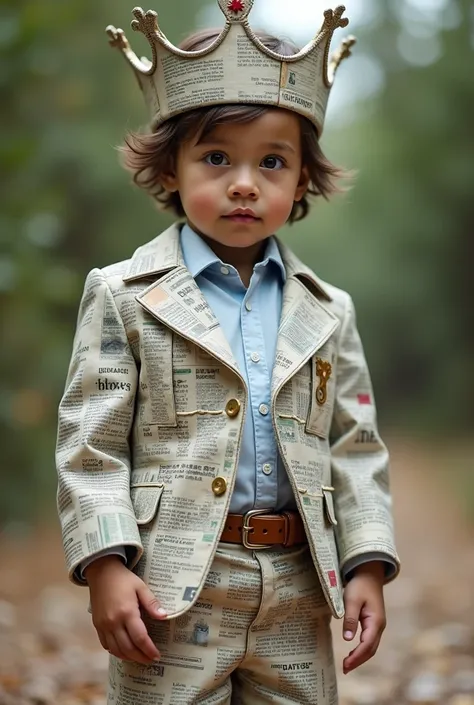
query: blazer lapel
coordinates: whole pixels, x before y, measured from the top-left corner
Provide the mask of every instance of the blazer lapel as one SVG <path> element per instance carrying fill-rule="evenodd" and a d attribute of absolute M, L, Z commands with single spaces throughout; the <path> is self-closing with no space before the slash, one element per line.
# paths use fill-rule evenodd
<path fill-rule="evenodd" d="M 135 297 L 138 303 L 160 322 L 183 337 L 188 339 L 225 364 L 241 377 L 238 365 L 217 319 L 184 263 L 179 241 L 179 225 L 174 225 L 157 238 L 136 251 L 123 278 L 127 282 L 154 277 L 162 275 L 147 288 Z"/>
<path fill-rule="evenodd" d="M 241 377 L 239 369 L 227 340 L 217 319 L 203 296 L 194 279 L 185 266 L 180 266 L 158 280 L 137 297 L 137 301 L 151 314 L 158 320 L 183 337 L 187 338 L 232 369 Z"/>
<path fill-rule="evenodd" d="M 324 344 L 339 326 L 339 319 L 318 299 L 323 298 L 329 301 L 333 300 L 326 288 L 310 269 L 301 263 L 291 251 L 282 242 L 278 243 L 287 274 L 287 278 L 284 289 L 282 313 L 278 336 L 272 382 L 272 397 L 274 398 L 282 387 Z"/>

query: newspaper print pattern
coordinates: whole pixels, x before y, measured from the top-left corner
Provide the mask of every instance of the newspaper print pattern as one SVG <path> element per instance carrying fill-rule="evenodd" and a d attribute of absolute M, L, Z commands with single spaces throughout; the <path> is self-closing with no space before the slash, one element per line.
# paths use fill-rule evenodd
<path fill-rule="evenodd" d="M 58 502 L 70 578 L 79 583 L 76 566 L 101 550 L 121 544 L 129 548 L 129 566 L 146 580 L 172 618 L 185 613 L 198 598 L 212 562 L 229 507 L 236 474 L 246 408 L 247 389 L 221 329 L 182 260 L 177 225 L 135 253 L 131 261 L 89 274 L 79 315 L 73 358 L 60 408 L 57 460 L 59 479 Z M 287 274 L 272 386 L 272 408 L 276 439 L 307 533 L 311 552 L 327 601 L 336 617 L 344 615 L 340 573 L 348 559 L 376 550 L 398 563 L 393 537 L 388 480 L 388 454 L 377 432 L 372 389 L 348 295 L 321 282 L 285 246 L 279 243 Z M 316 374 L 315 357 L 332 363 L 326 403 L 321 406 L 314 400 L 320 381 Z M 241 410 L 235 417 L 225 413 L 228 400 L 238 400 Z M 217 477 L 224 494 L 213 494 L 213 482 Z M 101 354 L 106 340 L 107 357 Z"/>
<path fill-rule="evenodd" d="M 108 699 L 108 705 L 186 705 L 192 701 L 208 705 L 234 702 L 261 705 L 269 702 L 305 705 L 337 705 L 337 688 L 330 628 L 331 614 L 307 547 L 251 553 L 239 545 L 220 544 L 198 601 L 185 614 L 169 622 L 156 621 L 144 615 L 148 632 L 160 651 L 160 663 L 148 667 L 110 657 Z"/>

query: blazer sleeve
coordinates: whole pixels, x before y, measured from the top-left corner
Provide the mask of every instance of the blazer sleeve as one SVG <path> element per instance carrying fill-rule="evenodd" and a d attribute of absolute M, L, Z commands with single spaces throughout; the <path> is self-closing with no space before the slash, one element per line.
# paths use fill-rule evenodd
<path fill-rule="evenodd" d="M 143 552 L 138 528 L 130 497 L 130 451 L 129 438 L 133 422 L 138 371 L 114 297 L 103 273 L 97 269 L 88 274 L 80 306 L 71 362 L 69 367 L 64 394 L 59 405 L 56 462 L 58 477 L 57 504 L 69 577 L 75 584 L 86 585 L 77 569 L 80 564 L 107 549 L 122 546 L 126 552 L 130 569 L 138 562 Z"/>
<path fill-rule="evenodd" d="M 389 485 L 389 457 L 387 449 L 378 432 L 375 403 L 369 371 L 357 327 L 353 302 L 348 295 L 341 327 L 336 368 L 336 397 L 331 432 L 331 449 L 332 483 L 334 487 L 334 500 L 337 523 L 335 527 L 341 572 L 346 581 L 353 566 L 361 563 L 363 558 L 375 554 L 385 558 L 386 582 L 393 580 L 399 574 L 400 564 L 395 545 L 392 514 L 392 502 Z"/>

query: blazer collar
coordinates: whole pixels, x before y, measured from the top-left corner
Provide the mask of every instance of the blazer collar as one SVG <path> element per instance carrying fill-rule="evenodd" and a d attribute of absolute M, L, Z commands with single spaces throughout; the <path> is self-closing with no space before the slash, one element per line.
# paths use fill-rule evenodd
<path fill-rule="evenodd" d="M 319 277 L 292 252 L 292 250 L 277 237 L 276 238 L 282 259 L 284 263 L 288 277 L 295 277 L 300 280 L 317 298 L 322 297 L 331 303 L 333 299 L 328 290 L 327 286 Z"/>
<path fill-rule="evenodd" d="M 136 250 L 129 262 L 125 273 L 123 277 L 123 281 L 128 282 L 151 277 L 156 277 L 170 271 L 179 266 L 185 266 L 184 260 L 180 245 L 180 223 L 175 223 L 161 234 Z"/>
<path fill-rule="evenodd" d="M 125 273 L 122 281 L 129 282 L 152 277 L 157 277 L 185 264 L 180 244 L 180 235 L 181 223 L 175 223 L 161 234 L 146 244 L 136 250 L 129 262 Z M 332 301 L 332 297 L 325 285 L 314 273 L 311 269 L 304 264 L 279 238 L 275 238 L 277 243 L 286 272 L 288 278 L 295 277 L 300 280 L 317 298 L 322 297 L 328 301 Z"/>

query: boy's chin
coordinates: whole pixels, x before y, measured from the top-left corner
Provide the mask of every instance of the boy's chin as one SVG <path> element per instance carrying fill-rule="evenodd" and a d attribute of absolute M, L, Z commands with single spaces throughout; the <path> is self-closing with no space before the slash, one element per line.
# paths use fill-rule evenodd
<path fill-rule="evenodd" d="M 224 234 L 222 233 L 205 236 L 207 239 L 226 247 L 230 247 L 239 249 L 243 249 L 251 247 L 254 247 L 268 238 L 272 234 L 267 234 L 259 233 L 257 237 L 254 233 L 253 235 L 247 232 L 240 232 L 238 229 L 233 232 Z"/>

